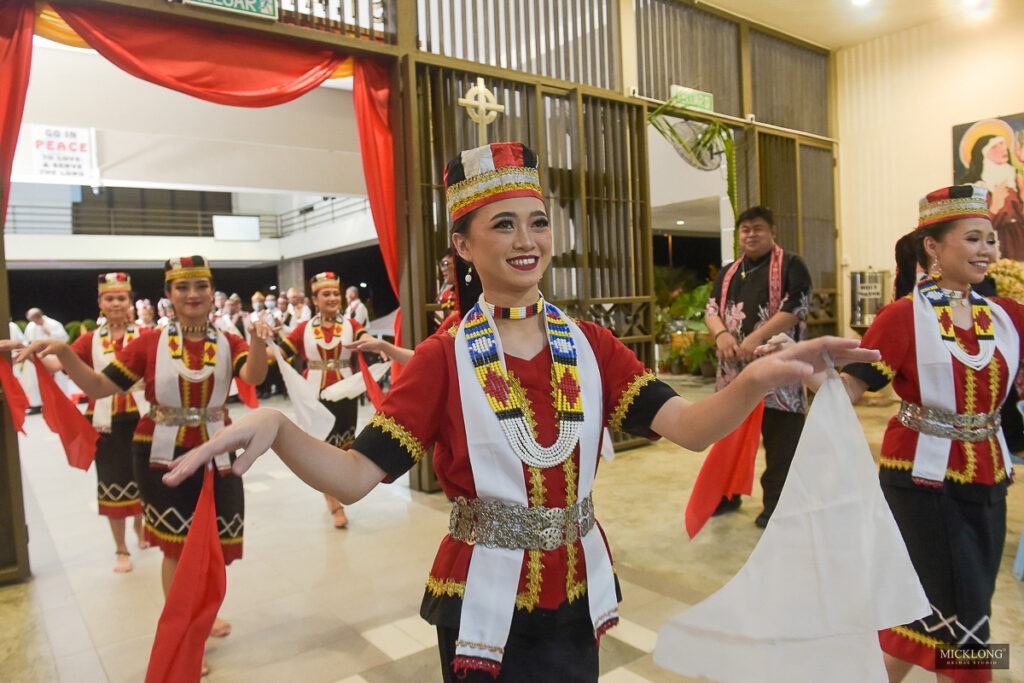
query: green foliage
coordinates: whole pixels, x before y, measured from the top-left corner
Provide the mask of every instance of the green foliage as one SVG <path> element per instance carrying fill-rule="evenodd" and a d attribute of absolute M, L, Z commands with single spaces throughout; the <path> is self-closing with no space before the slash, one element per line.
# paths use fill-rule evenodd
<path fill-rule="evenodd" d="M 699 333 L 707 332 L 707 327 L 704 321 L 705 310 L 709 299 L 713 283 L 708 282 L 687 292 L 682 292 L 673 300 L 668 309 L 668 315 L 677 322 L 678 329 Z"/>
<path fill-rule="evenodd" d="M 97 329 L 98 325 L 94 319 L 84 319 L 81 323 L 82 327 L 87 331 L 91 331 Z"/>

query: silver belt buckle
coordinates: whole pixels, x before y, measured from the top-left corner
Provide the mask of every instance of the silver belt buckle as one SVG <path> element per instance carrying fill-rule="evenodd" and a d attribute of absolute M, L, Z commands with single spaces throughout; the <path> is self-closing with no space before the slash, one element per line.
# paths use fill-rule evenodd
<path fill-rule="evenodd" d="M 185 412 L 184 421 L 185 425 L 189 427 L 199 427 L 203 422 L 203 416 L 199 409 L 190 408 Z"/>

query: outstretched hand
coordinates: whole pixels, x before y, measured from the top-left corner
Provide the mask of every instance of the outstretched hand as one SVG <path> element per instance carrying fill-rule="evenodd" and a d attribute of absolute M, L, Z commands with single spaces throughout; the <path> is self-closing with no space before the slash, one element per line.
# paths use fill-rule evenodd
<path fill-rule="evenodd" d="M 193 449 L 174 461 L 169 470 L 163 477 L 163 482 L 169 486 L 176 486 L 218 455 L 244 449 L 232 465 L 232 471 L 237 475 L 241 475 L 248 470 L 257 458 L 271 448 L 277 435 L 283 416 L 278 410 L 262 408 L 251 412 L 218 432 L 208 441 Z"/>
<path fill-rule="evenodd" d="M 796 382 L 804 382 L 816 373 L 824 371 L 827 367 L 827 357 L 836 367 L 855 362 L 874 362 L 880 359 L 880 354 L 877 350 L 860 348 L 860 340 L 828 336 L 811 340 L 788 345 L 782 344 L 784 348 L 761 358 L 750 364 L 746 370 L 754 373 L 756 379 L 769 387 L 782 386 Z"/>
<path fill-rule="evenodd" d="M 41 358 L 56 354 L 65 343 L 59 340 L 47 339 L 33 341 L 27 346 L 23 346 L 14 359 L 17 362 L 22 362 L 29 358 L 33 354 L 37 355 Z"/>
<path fill-rule="evenodd" d="M 24 348 L 23 342 L 7 339 L 0 339 L 0 353 L 15 352 Z"/>

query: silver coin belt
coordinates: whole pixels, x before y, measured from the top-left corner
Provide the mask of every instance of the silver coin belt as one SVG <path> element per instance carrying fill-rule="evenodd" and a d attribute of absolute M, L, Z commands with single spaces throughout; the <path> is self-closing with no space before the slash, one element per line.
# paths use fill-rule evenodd
<path fill-rule="evenodd" d="M 931 408 L 903 401 L 897 416 L 898 421 L 906 427 L 923 434 L 965 442 L 978 442 L 987 440 L 997 434 L 1001 427 L 1001 417 L 998 411 L 990 413 L 963 414 L 936 408 Z"/>
<path fill-rule="evenodd" d="M 172 426 L 178 426 L 197 427 L 205 423 L 226 421 L 229 412 L 227 406 L 221 406 L 209 408 L 158 406 L 160 405 L 150 405 L 148 416 L 157 423 Z"/>
<path fill-rule="evenodd" d="M 507 549 L 554 550 L 560 547 L 573 544 L 593 528 L 595 520 L 592 500 L 589 496 L 566 507 L 532 507 L 476 498 L 471 500 L 459 496 L 454 500 L 450 518 L 449 534 L 453 539 L 467 543 Z"/>
<path fill-rule="evenodd" d="M 307 362 L 308 368 L 314 370 L 340 370 L 347 362 L 340 359 L 330 359 L 326 360 L 312 360 Z"/>

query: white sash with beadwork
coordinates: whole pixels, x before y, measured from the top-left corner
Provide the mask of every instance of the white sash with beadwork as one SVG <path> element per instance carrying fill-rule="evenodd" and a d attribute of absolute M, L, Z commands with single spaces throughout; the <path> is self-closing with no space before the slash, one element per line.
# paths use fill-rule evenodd
<path fill-rule="evenodd" d="M 110 433 L 114 396 L 108 396 L 94 401 L 92 419 L 93 426 L 99 433 Z M 111 362 L 115 359 L 116 354 L 111 343 L 111 352 L 103 353 L 101 334 L 106 325 L 94 331 L 91 343 L 91 352 L 93 368 L 95 372 L 100 372 Z M 149 406 L 144 394 L 144 380 L 140 379 L 129 390 L 141 416 L 148 412 Z"/>
<path fill-rule="evenodd" d="M 455 655 L 501 662 L 511 625 L 525 550 L 491 548 L 476 543 L 473 547 L 466 582 Z M 528 506 L 528 500 L 522 462 L 512 449 L 479 383 L 467 346 L 464 318 L 455 340 L 455 354 L 469 457 L 478 498 Z M 577 355 L 577 367 L 583 398 L 584 421 L 579 440 L 580 461 L 577 498 L 581 500 L 590 495 L 596 471 L 603 412 L 601 377 L 595 356 L 585 334 L 560 311 L 572 333 Z M 580 540 L 584 552 L 590 616 L 596 634 L 605 624 L 618 617 L 618 604 L 610 558 L 601 533 L 596 526 Z M 495 333 L 498 356 L 503 361 L 504 355 L 494 322 L 486 306 L 480 306 Z"/>
<path fill-rule="evenodd" d="M 213 374 L 214 380 L 213 388 L 205 407 L 219 407 L 225 404 L 233 375 L 230 346 L 224 333 L 216 329 L 216 357 L 214 366 L 204 365 L 200 370 L 193 370 L 187 367 L 181 358 L 173 358 L 168 345 L 168 332 L 173 322 L 161 330 L 156 350 L 154 391 L 157 405 L 178 408 L 183 407 L 178 377 L 190 383 L 201 383 Z M 187 428 L 155 422 L 149 463 L 167 467 L 173 462 L 175 446 L 180 429 Z M 223 471 L 230 469 L 230 457 L 224 452 L 213 459 L 218 470 Z M 212 436 L 224 426 L 224 421 L 205 422 L 208 436 Z M 180 340 L 184 347 L 184 336 Z"/>
<path fill-rule="evenodd" d="M 953 412 L 957 411 L 953 366 L 953 354 L 942 340 L 940 327 L 934 308 L 919 288 L 914 288 L 914 330 L 921 405 Z M 993 322 L 995 344 L 982 344 L 978 354 L 969 357 L 964 351 L 956 359 L 978 372 L 988 366 L 997 347 L 1007 365 L 1006 392 L 1010 388 L 1016 375 L 1020 357 L 1020 343 L 1018 334 L 1006 312 L 992 300 L 987 300 Z M 945 478 L 952 445 L 949 439 L 918 432 L 912 476 L 927 481 L 942 482 Z M 1013 471 L 1009 451 L 1003 432 L 999 430 L 996 437 L 1003 456 L 1005 470 L 1008 475 Z M 998 410 L 1001 400 L 992 407 Z"/>
<path fill-rule="evenodd" d="M 318 349 L 330 350 L 341 344 L 345 347 L 353 343 L 354 335 L 354 328 L 347 319 L 340 320 L 342 327 L 342 334 L 333 336 L 330 342 L 323 341 L 325 339 L 316 340 L 313 333 L 314 323 L 322 322 L 319 314 L 307 322 L 303 336 L 304 354 L 307 361 L 319 361 L 323 359 Z M 343 366 L 338 370 L 344 379 L 353 374 L 348 362 L 352 352 L 344 347 L 338 357 Z M 311 384 L 319 389 L 321 385 L 324 371 L 308 368 L 307 379 Z"/>

